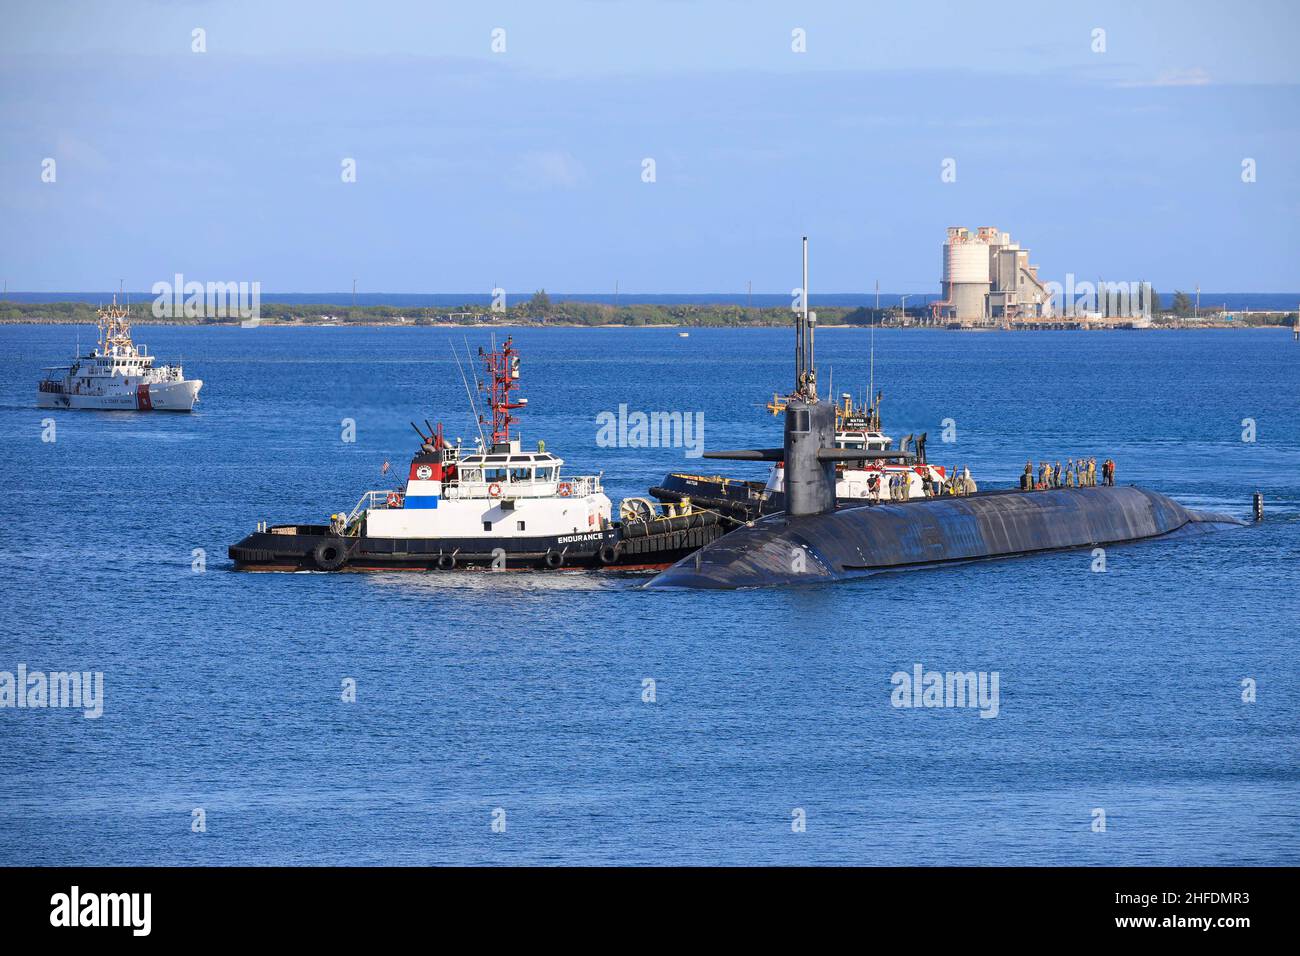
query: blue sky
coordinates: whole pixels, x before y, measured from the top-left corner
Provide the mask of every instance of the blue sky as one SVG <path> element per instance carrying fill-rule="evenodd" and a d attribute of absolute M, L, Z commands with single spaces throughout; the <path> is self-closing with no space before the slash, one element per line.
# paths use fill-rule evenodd
<path fill-rule="evenodd" d="M 661 292 L 787 291 L 798 282 L 798 236 L 813 241 L 812 291 L 936 292 L 944 227 L 996 225 L 1030 248 L 1043 276 L 1152 281 L 1158 290 L 1289 291 L 1300 287 L 1300 8 L 1290 2 L 1095 4 L 652 2 L 485 3 L 385 2 L 9 2 L 0 9 L 0 273 L 13 291 L 144 289 L 179 272 L 199 281 L 259 281 L 266 292 L 346 290 L 412 292 L 527 290 Z M 807 53 L 791 51 L 793 29 L 805 30 Z M 191 52 L 193 29 L 205 30 L 206 53 Z M 941 181 L 943 160 L 956 160 L 956 182 Z M 505 29 L 505 53 L 492 52 L 492 30 Z M 344 159 L 356 160 L 356 182 L 341 181 Z M 56 182 L 42 182 L 42 162 L 55 159 Z M 1244 159 L 1255 160 L 1256 182 L 1242 182 Z M 655 160 L 655 182 L 643 182 L 644 159 Z M 1093 52 L 1095 29 L 1105 30 L 1105 52 Z"/>

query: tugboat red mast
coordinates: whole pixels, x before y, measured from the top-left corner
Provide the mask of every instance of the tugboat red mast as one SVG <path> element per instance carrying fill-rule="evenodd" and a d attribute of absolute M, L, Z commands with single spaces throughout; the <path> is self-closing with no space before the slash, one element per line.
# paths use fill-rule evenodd
<path fill-rule="evenodd" d="M 486 353 L 480 346 L 479 355 L 484 359 L 491 382 L 487 387 L 488 403 L 492 411 L 491 440 L 494 449 L 502 445 L 508 446 L 510 441 L 510 426 L 518 423 L 519 419 L 510 413 L 527 406 L 527 398 L 512 400 L 510 393 L 518 387 L 520 375 L 520 359 L 512 345 L 512 337 L 507 337 L 501 349 Z M 480 416 L 480 424 L 485 424 Z"/>

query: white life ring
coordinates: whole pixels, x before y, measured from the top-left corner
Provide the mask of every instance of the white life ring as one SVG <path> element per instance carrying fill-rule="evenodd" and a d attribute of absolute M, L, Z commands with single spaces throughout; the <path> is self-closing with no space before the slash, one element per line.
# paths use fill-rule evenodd
<path fill-rule="evenodd" d="M 572 487 L 570 483 L 566 482 L 561 482 L 558 487 L 558 492 L 561 497 L 569 497 L 572 493 Z"/>
<path fill-rule="evenodd" d="M 488 486 L 488 493 L 490 497 L 496 498 L 501 496 L 502 490 L 499 483 L 494 482 Z"/>

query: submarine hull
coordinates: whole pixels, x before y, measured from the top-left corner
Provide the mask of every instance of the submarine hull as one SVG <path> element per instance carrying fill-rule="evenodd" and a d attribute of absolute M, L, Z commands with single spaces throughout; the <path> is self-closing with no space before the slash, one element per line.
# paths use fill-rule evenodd
<path fill-rule="evenodd" d="M 667 569 L 645 586 L 727 589 L 821 583 L 854 578 L 879 572 L 1127 542 L 1243 524 L 1230 516 L 1191 511 L 1161 494 L 1136 487 L 1091 487 L 1028 492 L 994 491 L 973 495 L 851 507 L 808 516 L 770 515 L 726 535 Z"/>

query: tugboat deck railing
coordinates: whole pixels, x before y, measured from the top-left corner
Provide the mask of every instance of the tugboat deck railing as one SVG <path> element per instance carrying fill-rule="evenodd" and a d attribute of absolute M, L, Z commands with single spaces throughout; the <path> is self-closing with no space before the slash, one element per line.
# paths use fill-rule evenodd
<path fill-rule="evenodd" d="M 347 517 L 346 526 L 350 528 L 369 510 L 385 509 L 390 507 L 388 503 L 391 496 L 396 496 L 396 500 L 400 501 L 401 492 L 391 491 L 374 490 L 365 492 Z"/>
<path fill-rule="evenodd" d="M 581 497 L 602 492 L 601 476 L 577 476 L 573 477 L 562 477 L 557 481 L 526 480 L 522 481 L 475 481 L 444 485 L 443 495 L 449 499 L 542 498 L 557 497 Z M 491 492 L 493 487 L 499 489 L 499 495 Z"/>

